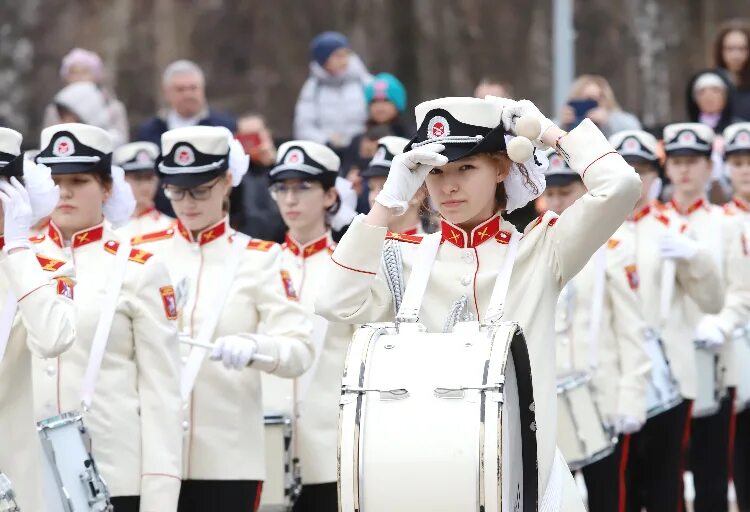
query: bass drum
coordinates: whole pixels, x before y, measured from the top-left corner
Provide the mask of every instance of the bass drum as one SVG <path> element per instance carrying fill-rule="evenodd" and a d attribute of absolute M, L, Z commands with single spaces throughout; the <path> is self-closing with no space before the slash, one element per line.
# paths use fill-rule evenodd
<path fill-rule="evenodd" d="M 495 512 L 536 511 L 538 493 L 536 428 L 530 362 L 523 333 L 516 323 L 481 326 L 475 322 L 458 323 L 452 333 L 426 333 L 424 327 L 415 323 L 365 325 L 357 331 L 350 346 L 343 378 L 339 432 L 339 496 L 341 512 L 409 512 L 426 509 L 431 512 L 480 511 Z"/>

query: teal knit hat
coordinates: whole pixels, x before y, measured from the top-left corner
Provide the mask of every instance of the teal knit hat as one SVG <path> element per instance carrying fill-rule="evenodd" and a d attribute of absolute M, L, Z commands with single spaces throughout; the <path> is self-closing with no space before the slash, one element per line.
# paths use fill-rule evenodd
<path fill-rule="evenodd" d="M 368 104 L 376 100 L 384 100 L 391 101 L 396 107 L 399 112 L 403 112 L 406 108 L 407 104 L 407 98 L 406 91 L 403 85 L 394 75 L 387 73 L 380 73 L 374 77 L 373 81 L 368 84 L 365 88 L 365 95 Z"/>

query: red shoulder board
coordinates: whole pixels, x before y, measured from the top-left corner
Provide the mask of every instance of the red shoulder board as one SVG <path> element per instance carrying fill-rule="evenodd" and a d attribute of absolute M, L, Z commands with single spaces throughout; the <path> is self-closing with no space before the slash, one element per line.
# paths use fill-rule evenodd
<path fill-rule="evenodd" d="M 53 272 L 58 270 L 66 263 L 63 261 L 54 259 L 46 257 L 41 255 L 37 255 L 37 258 L 43 270 Z"/>
<path fill-rule="evenodd" d="M 130 250 L 129 260 L 137 263 L 144 264 L 153 256 L 153 254 L 143 250 L 135 248 Z M 104 244 L 104 249 L 108 252 L 112 254 L 116 254 L 120 244 L 118 242 L 110 240 Z"/>
<path fill-rule="evenodd" d="M 423 237 L 416 235 L 409 235 L 400 233 L 388 232 L 386 235 L 386 239 L 393 240 L 415 244 L 421 243 Z"/>
<path fill-rule="evenodd" d="M 607 248 L 610 249 L 614 249 L 619 246 L 620 242 L 619 240 L 613 239 L 609 239 L 607 243 Z"/>
<path fill-rule="evenodd" d="M 152 242 L 171 238 L 174 235 L 175 231 L 172 227 L 162 231 L 138 235 L 131 239 L 131 245 L 137 245 L 143 243 Z"/>
<path fill-rule="evenodd" d="M 46 237 L 46 235 L 42 233 L 31 237 L 29 239 L 31 242 L 36 244 L 40 243 L 44 241 Z"/>
<path fill-rule="evenodd" d="M 253 239 L 247 244 L 247 249 L 257 250 L 265 252 L 268 252 L 273 246 L 277 245 L 276 242 L 257 239 Z"/>

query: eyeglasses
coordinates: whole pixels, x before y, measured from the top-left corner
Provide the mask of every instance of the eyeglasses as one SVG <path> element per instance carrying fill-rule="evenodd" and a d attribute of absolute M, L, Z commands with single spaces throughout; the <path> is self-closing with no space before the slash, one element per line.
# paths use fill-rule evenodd
<path fill-rule="evenodd" d="M 269 188 L 270 193 L 273 199 L 276 200 L 287 195 L 287 194 L 291 193 L 295 196 L 303 196 L 309 194 L 313 189 L 318 188 L 318 184 L 308 181 L 302 181 L 290 184 L 282 182 L 273 183 Z"/>
<path fill-rule="evenodd" d="M 165 196 L 172 201 L 182 201 L 187 193 L 193 200 L 200 201 L 206 200 L 211 196 L 211 191 L 222 179 L 218 179 L 211 184 L 203 186 L 188 188 L 180 188 L 168 186 L 164 187 Z"/>

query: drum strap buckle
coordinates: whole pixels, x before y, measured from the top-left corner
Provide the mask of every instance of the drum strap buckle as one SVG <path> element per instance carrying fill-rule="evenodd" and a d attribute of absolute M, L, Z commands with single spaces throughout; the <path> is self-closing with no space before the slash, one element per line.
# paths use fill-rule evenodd
<path fill-rule="evenodd" d="M 370 392 L 374 392 L 379 393 L 380 400 L 385 401 L 403 400 L 409 397 L 409 393 L 407 389 L 403 388 L 398 388 L 386 390 L 376 389 L 369 389 L 344 385 L 342 388 L 341 404 L 350 403 L 352 398 L 355 398 L 351 395 L 363 395 Z"/>

